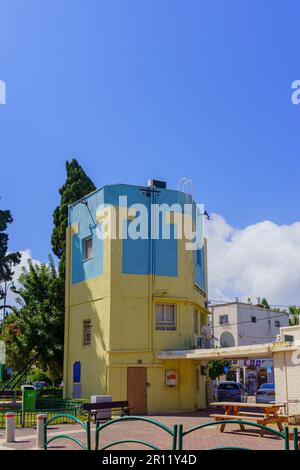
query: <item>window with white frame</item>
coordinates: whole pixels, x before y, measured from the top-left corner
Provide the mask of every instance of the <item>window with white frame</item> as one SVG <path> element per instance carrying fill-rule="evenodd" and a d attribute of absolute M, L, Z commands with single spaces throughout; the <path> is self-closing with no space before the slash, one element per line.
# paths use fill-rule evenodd
<path fill-rule="evenodd" d="M 88 237 L 83 240 L 83 260 L 85 260 L 89 259 L 93 257 L 93 242 L 92 237 Z"/>
<path fill-rule="evenodd" d="M 175 330 L 176 328 L 176 308 L 175 304 L 156 304 L 156 330 Z"/>

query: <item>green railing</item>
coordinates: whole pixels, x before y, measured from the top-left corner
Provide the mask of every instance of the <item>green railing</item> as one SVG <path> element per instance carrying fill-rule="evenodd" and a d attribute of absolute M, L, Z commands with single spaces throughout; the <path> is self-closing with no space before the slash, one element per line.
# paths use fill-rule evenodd
<path fill-rule="evenodd" d="M 38 414 L 46 414 L 48 418 L 55 416 L 60 416 L 60 419 L 58 419 L 57 424 L 63 424 L 72 423 L 73 421 L 64 417 L 66 412 L 66 411 L 59 409 L 44 409 L 32 411 L 23 411 L 20 409 L 14 409 L 10 408 L 8 409 L 4 409 L 0 410 L 0 428 L 5 428 L 6 416 L 6 412 L 11 412 L 15 413 L 15 424 L 16 428 L 25 427 L 32 427 L 36 426 L 36 419 Z"/>
<path fill-rule="evenodd" d="M 76 443 L 84 450 L 91 450 L 91 441 L 90 422 L 88 421 L 85 423 L 75 416 L 70 415 L 66 413 L 65 414 L 55 415 L 49 419 L 45 418 L 44 421 L 44 450 L 47 450 L 49 444 L 54 441 L 60 439 L 66 439 Z M 80 425 L 86 432 L 86 443 L 84 443 L 78 439 L 68 434 L 59 434 L 54 436 L 49 439 L 47 437 L 47 429 L 50 424 L 56 422 L 63 418 L 65 418 Z"/>
<path fill-rule="evenodd" d="M 191 428 L 183 432 L 183 426 L 181 423 L 178 427 L 178 450 L 183 450 L 183 441 L 185 436 L 199 430 L 212 426 L 220 425 L 225 424 L 241 424 L 241 420 L 235 419 L 227 419 L 229 420 L 211 421 Z M 258 428 L 263 431 L 268 432 L 284 440 L 284 449 L 288 451 L 290 447 L 289 442 L 289 431 L 287 426 L 283 433 L 280 432 L 266 426 L 248 421 L 242 421 L 242 424 L 247 425 Z M 246 448 L 231 446 L 222 446 L 224 447 L 211 448 L 207 450 L 251 450 L 250 448 Z M 294 445 L 294 449 L 298 449 L 298 432 L 295 428 L 293 434 Z M 297 443 L 297 446 L 294 444 Z"/>
<path fill-rule="evenodd" d="M 178 430 L 178 425 L 174 425 L 173 429 L 172 429 L 161 423 L 155 420 L 149 418 L 138 416 L 125 416 L 105 422 L 104 424 L 100 424 L 98 420 L 96 423 L 95 442 L 95 450 L 104 450 L 115 446 L 119 444 L 132 443 L 140 444 L 145 446 L 154 450 L 161 450 L 160 448 L 153 444 L 142 439 L 124 439 L 113 441 L 106 445 L 99 448 L 100 438 L 100 434 L 103 430 L 109 426 L 115 425 L 116 423 L 132 421 L 141 421 L 146 422 L 160 428 L 167 433 L 172 437 L 172 442 L 171 449 L 176 450 Z"/>
<path fill-rule="evenodd" d="M 52 398 L 46 399 L 42 399 L 38 398 L 36 404 L 36 409 L 41 410 L 47 409 L 58 410 L 64 410 L 64 412 L 76 415 L 80 413 L 82 410 L 82 403 L 76 402 L 76 401 Z"/>
<path fill-rule="evenodd" d="M 194 432 L 203 429 L 213 426 L 216 427 L 216 421 L 211 421 L 191 428 L 184 431 L 182 424 L 175 424 L 172 429 L 160 422 L 147 417 L 135 416 L 125 416 L 102 423 L 96 421 L 95 438 L 95 450 L 105 450 L 117 446 L 117 445 L 130 443 L 142 445 L 154 450 L 162 450 L 158 446 L 143 439 L 126 438 L 112 441 L 100 447 L 100 437 L 104 429 L 112 426 L 118 423 L 132 421 L 133 423 L 139 421 L 145 422 L 160 428 L 171 436 L 172 440 L 169 446 L 170 450 L 183 450 L 184 438 Z M 83 450 L 91 450 L 91 437 L 90 422 L 88 421 L 85 423 L 77 417 L 69 414 L 61 413 L 44 420 L 44 449 L 46 450 L 49 444 L 55 440 L 62 439 L 67 439 L 72 441 L 79 445 Z M 86 443 L 83 442 L 69 434 L 57 434 L 49 439 L 47 437 L 47 427 L 52 423 L 56 422 L 63 420 L 79 424 L 86 432 Z M 288 425 L 285 427 L 284 432 L 279 432 L 272 428 L 263 425 L 248 421 L 243 421 L 243 425 L 248 425 L 257 428 L 262 431 L 267 432 L 283 440 L 284 444 L 284 450 L 290 450 L 289 431 Z M 247 451 L 252 449 L 244 447 L 226 445 L 224 446 L 211 448 L 207 450 L 240 450 Z M 298 428 L 293 428 L 293 450 L 298 450 Z M 241 424 L 241 420 L 235 419 L 217 421 L 217 425 L 228 424 Z"/>

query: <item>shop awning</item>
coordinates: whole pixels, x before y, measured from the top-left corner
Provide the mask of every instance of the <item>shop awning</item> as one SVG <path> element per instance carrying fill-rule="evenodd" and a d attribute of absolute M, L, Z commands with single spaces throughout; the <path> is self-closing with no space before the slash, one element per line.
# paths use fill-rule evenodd
<path fill-rule="evenodd" d="M 193 359 L 203 361 L 208 361 L 222 359 L 234 359 L 257 358 L 265 358 L 272 357 L 273 354 L 277 352 L 293 351 L 297 348 L 293 343 L 287 342 L 275 342 L 271 343 L 259 344 L 224 348 L 204 349 L 178 350 L 167 350 L 159 352 L 158 358 L 162 360 L 179 359 Z"/>

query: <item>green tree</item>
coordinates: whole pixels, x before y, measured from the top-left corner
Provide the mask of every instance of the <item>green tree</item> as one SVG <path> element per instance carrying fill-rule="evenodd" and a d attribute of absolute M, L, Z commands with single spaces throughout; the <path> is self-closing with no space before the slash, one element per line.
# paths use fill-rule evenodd
<path fill-rule="evenodd" d="M 53 253 L 60 259 L 59 264 L 59 273 L 63 284 L 65 280 L 65 260 L 66 238 L 66 231 L 68 224 L 68 205 L 73 203 L 85 196 L 97 188 L 78 163 L 76 159 L 74 159 L 70 162 L 66 161 L 66 166 L 67 178 L 65 184 L 58 190 L 61 197 L 60 204 L 54 211 L 53 216 L 54 229 L 53 230 L 51 240 Z"/>
<path fill-rule="evenodd" d="M 17 302 L 18 304 L 8 316 L 4 327 L 3 338 L 6 344 L 7 364 L 14 368 L 19 369 L 28 363 L 34 355 L 39 354 L 37 365 L 43 369 L 55 373 L 56 377 L 61 376 L 62 370 L 63 348 L 63 331 L 64 313 L 61 309 L 57 300 L 61 296 L 59 277 L 52 258 L 49 256 L 49 264 L 33 264 L 30 260 L 27 268 L 23 268 L 22 273 L 19 279 L 20 285 Z"/>
<path fill-rule="evenodd" d="M 8 253 L 8 242 L 9 238 L 6 232 L 9 224 L 13 223 L 13 218 L 9 210 L 0 210 L 0 282 L 6 281 L 10 281 L 14 273 L 12 267 L 20 263 L 21 259 L 21 254 L 18 252 Z"/>
<path fill-rule="evenodd" d="M 295 306 L 290 306 L 289 309 L 289 324 L 292 326 L 299 325 L 300 308 L 299 308 Z"/>
<path fill-rule="evenodd" d="M 227 367 L 229 372 L 231 366 L 230 361 L 226 360 L 215 360 L 217 361 L 212 361 L 208 363 L 208 371 L 210 379 L 214 380 L 220 376 L 224 374 L 224 368 Z"/>
<path fill-rule="evenodd" d="M 263 298 L 261 302 L 261 304 L 264 308 L 269 309 L 270 309 L 270 306 L 266 298 Z"/>

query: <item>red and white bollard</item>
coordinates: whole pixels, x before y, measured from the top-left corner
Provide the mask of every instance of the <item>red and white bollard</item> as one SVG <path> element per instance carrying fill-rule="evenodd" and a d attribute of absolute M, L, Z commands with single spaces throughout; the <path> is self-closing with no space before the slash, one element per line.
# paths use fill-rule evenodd
<path fill-rule="evenodd" d="M 38 414 L 37 417 L 37 427 L 36 444 L 36 448 L 39 449 L 44 449 L 44 425 L 46 417 L 46 414 Z"/>
<path fill-rule="evenodd" d="M 15 440 L 15 413 L 11 412 L 7 412 L 6 415 L 6 424 L 5 439 L 7 443 L 14 442 Z"/>

